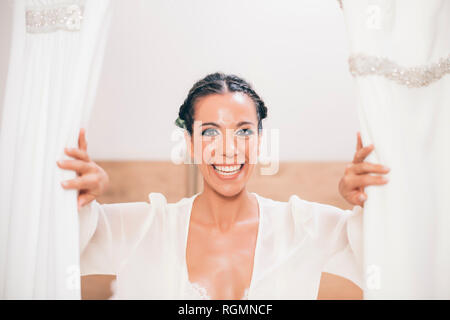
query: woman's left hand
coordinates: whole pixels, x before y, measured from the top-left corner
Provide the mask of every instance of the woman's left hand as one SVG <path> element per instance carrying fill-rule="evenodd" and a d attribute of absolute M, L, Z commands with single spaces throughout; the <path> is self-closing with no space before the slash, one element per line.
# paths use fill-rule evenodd
<path fill-rule="evenodd" d="M 357 149 L 352 163 L 348 165 L 339 183 L 339 191 L 346 201 L 354 205 L 364 206 L 364 202 L 367 200 L 367 196 L 364 191 L 364 187 L 371 185 L 385 185 L 389 180 L 381 175 L 389 173 L 390 169 L 382 165 L 369 163 L 370 162 L 364 162 L 365 158 L 373 151 L 374 147 L 373 144 L 363 148 L 360 134 L 358 131 L 357 140 Z"/>

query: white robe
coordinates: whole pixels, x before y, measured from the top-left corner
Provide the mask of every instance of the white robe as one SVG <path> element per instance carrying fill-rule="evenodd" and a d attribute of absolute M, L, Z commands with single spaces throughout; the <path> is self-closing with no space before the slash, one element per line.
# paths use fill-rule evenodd
<path fill-rule="evenodd" d="M 116 274 L 117 278 L 112 299 L 195 299 L 200 298 L 191 291 L 186 262 L 186 245 L 192 204 L 197 195 L 169 204 L 162 193 L 149 193 L 150 204 L 143 202 L 112 204 L 100 204 L 94 201 L 81 209 L 79 214 L 80 228 L 81 274 Z M 251 283 L 247 293 L 247 299 L 316 299 L 322 272 L 329 272 L 349 279 L 358 285 L 362 286 L 362 254 L 361 250 L 362 208 L 357 205 L 352 211 L 303 200 L 294 195 L 287 202 L 275 201 L 253 193 L 257 197 L 259 206 L 259 224 Z"/>

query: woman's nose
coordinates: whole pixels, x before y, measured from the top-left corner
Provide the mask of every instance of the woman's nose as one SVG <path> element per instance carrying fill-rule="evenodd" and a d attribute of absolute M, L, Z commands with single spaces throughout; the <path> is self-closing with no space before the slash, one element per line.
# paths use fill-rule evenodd
<path fill-rule="evenodd" d="M 228 158 L 233 157 L 235 156 L 236 152 L 236 147 L 235 143 L 236 143 L 234 136 L 231 136 L 227 135 L 226 139 L 225 137 L 224 150 L 223 155 Z"/>

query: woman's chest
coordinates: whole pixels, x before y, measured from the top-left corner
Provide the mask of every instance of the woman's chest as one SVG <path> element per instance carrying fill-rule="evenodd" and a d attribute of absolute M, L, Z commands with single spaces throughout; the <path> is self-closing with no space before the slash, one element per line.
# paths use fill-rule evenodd
<path fill-rule="evenodd" d="M 250 224 L 225 232 L 221 232 L 217 230 L 206 230 L 192 223 L 186 247 L 186 262 L 189 283 L 202 287 L 212 299 L 239 299 L 243 297 L 246 291 L 250 286 L 252 278 L 257 239 L 258 224 Z"/>
<path fill-rule="evenodd" d="M 261 247 L 256 260 L 253 277 L 249 280 L 247 270 L 247 279 L 242 272 L 243 266 L 236 265 L 231 267 L 238 269 L 235 273 L 229 269 L 221 273 L 208 268 L 216 277 L 208 276 L 198 284 L 194 278 L 189 279 L 188 266 L 182 262 L 182 256 L 176 256 L 162 246 L 160 250 L 152 251 L 150 255 L 148 250 L 143 247 L 134 254 L 119 272 L 117 279 L 115 298 L 122 299 L 197 299 L 195 295 L 190 294 L 191 290 L 190 286 L 193 282 L 199 290 L 196 290 L 211 299 L 217 299 L 220 294 L 228 295 L 226 299 L 240 299 L 247 295 L 245 289 L 248 289 L 248 299 L 316 299 L 320 282 L 321 271 L 323 267 L 323 260 L 317 252 L 307 251 L 301 251 L 279 255 L 276 259 L 268 247 Z M 215 292 L 215 288 L 222 288 L 223 292 Z M 241 260 L 234 260 L 237 264 Z M 199 276 L 207 274 L 202 272 Z M 224 280 L 220 281 L 221 275 Z"/>
<path fill-rule="evenodd" d="M 255 224 L 243 232 L 224 237 L 217 233 L 194 232 L 194 223 L 188 234 L 185 222 L 175 229 L 176 224 L 172 223 L 170 228 L 164 228 L 164 224 L 154 224 L 121 268 L 117 278 L 117 298 L 127 299 L 131 298 L 146 299 L 187 299 L 186 290 L 190 283 L 199 283 L 213 299 L 220 297 L 227 299 L 239 299 L 243 297 L 246 289 L 249 288 L 248 299 L 316 299 L 325 254 L 312 240 L 292 241 L 292 236 L 284 229 L 275 227 L 265 219 L 259 227 Z"/>

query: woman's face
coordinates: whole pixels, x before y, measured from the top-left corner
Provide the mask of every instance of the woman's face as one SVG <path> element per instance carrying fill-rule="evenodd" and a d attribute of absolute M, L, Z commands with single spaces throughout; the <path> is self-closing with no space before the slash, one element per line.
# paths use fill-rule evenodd
<path fill-rule="evenodd" d="M 253 171 L 259 152 L 260 137 L 258 133 L 258 122 L 255 104 L 246 94 L 239 92 L 232 92 L 221 94 L 214 94 L 199 98 L 195 103 L 194 123 L 192 137 L 186 134 L 186 138 L 191 157 L 198 166 L 204 179 L 205 188 L 210 188 L 227 197 L 233 196 L 242 191 Z"/>

